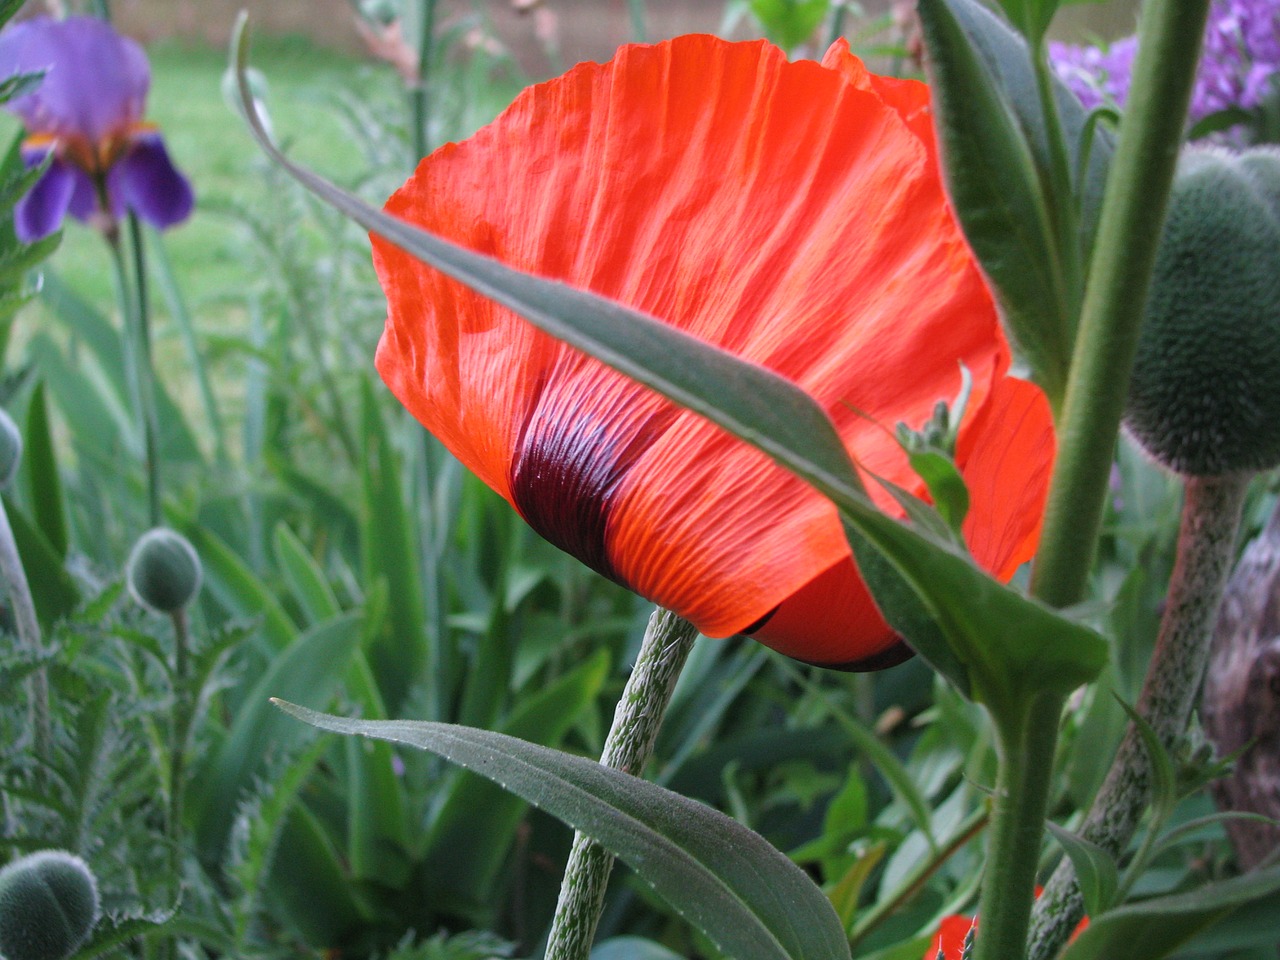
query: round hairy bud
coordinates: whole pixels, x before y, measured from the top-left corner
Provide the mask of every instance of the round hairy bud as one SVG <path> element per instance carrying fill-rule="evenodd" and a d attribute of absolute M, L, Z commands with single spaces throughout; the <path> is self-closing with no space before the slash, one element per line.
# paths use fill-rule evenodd
<path fill-rule="evenodd" d="M 1212 476 L 1238 471 L 1267 469 L 1280 463 L 1280 151 L 1266 147 L 1240 153 L 1209 147 L 1189 150 L 1182 159 L 1175 180 L 1138 347 L 1126 414 L 1127 426 L 1150 454 L 1170 468 L 1185 475 Z"/>
<path fill-rule="evenodd" d="M 47 850 L 25 856 L 0 869 L 0 955 L 7 960 L 60 960 L 70 955 L 85 941 L 98 919 L 99 897 L 95 877 L 82 859 L 65 851 Z"/>
<path fill-rule="evenodd" d="M 138 602 L 158 613 L 173 613 L 183 608 L 193 600 L 200 588 L 202 569 L 198 555 L 189 541 L 177 532 L 162 526 L 146 531 L 136 543 L 127 562 L 126 575 L 129 590 Z"/>
<path fill-rule="evenodd" d="M 7 488 L 16 476 L 23 450 L 23 441 L 19 429 L 7 411 L 0 407 L 0 489 Z"/>

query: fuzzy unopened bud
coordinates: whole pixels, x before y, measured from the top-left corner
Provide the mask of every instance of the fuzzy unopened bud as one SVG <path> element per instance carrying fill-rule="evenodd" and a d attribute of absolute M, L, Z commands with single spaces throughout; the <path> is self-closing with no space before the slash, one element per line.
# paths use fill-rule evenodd
<path fill-rule="evenodd" d="M 1217 148 L 1195 148 L 1184 154 L 1175 181 L 1137 352 L 1125 421 L 1133 434 L 1154 457 L 1181 474 L 1201 476 L 1267 469 L 1280 463 L 1280 233 L 1280 150 L 1258 148 L 1239 153 Z"/>
<path fill-rule="evenodd" d="M 199 591 L 202 577 L 202 567 L 197 553 L 189 541 L 176 531 L 161 526 L 145 532 L 136 543 L 127 562 L 126 577 L 130 592 L 138 602 L 156 612 L 168 614 L 176 612 L 189 604 Z"/>
<path fill-rule="evenodd" d="M 99 897 L 95 877 L 81 857 L 59 850 L 45 850 L 25 856 L 0 869 L 0 955 L 7 960 L 62 960 L 70 955 L 85 941 L 98 919 Z"/>

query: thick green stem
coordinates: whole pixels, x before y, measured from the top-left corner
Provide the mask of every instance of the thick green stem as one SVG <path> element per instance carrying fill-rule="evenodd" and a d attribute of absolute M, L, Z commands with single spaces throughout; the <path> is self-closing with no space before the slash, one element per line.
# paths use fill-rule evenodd
<path fill-rule="evenodd" d="M 678 678 L 698 631 L 677 615 L 660 608 L 651 616 L 635 666 L 619 702 L 601 757 L 602 765 L 638 776 L 652 754 L 658 731 Z M 588 960 L 614 857 L 580 833 L 575 835 L 545 953 L 546 960 Z"/>
<path fill-rule="evenodd" d="M 32 653 L 39 654 L 42 650 L 41 634 L 32 595 L 3 500 L 0 498 L 0 576 L 3 580 L 12 606 L 19 643 Z M 52 734 L 47 673 L 43 665 L 30 675 L 28 682 L 36 755 L 45 765 L 52 762 Z"/>
<path fill-rule="evenodd" d="M 186 749 L 190 733 L 192 713 L 188 687 L 189 663 L 189 638 L 185 608 L 180 608 L 171 614 L 174 636 L 174 659 L 171 683 L 173 699 L 170 727 L 168 801 L 166 832 L 171 845 L 175 880 L 179 875 L 182 833 L 183 783 L 185 777 Z"/>
<path fill-rule="evenodd" d="M 1114 445 L 1128 391 L 1129 380 L 1194 77 L 1209 0 L 1149 0 L 1144 9 L 1142 36 L 1129 99 L 1108 181 L 1058 431 L 1059 456 L 1049 496 L 1032 589 L 1037 598 L 1058 607 L 1076 604 L 1083 596 L 1098 537 Z"/>
<path fill-rule="evenodd" d="M 1174 752 L 1185 733 L 1209 657 L 1211 636 L 1234 558 L 1244 499 L 1252 474 L 1245 473 L 1187 480 L 1177 555 L 1161 626 L 1137 708 L 1165 749 Z M 1128 846 L 1151 796 L 1151 766 L 1143 739 L 1132 724 L 1079 833 L 1116 857 Z M 1083 915 L 1083 901 L 1069 860 L 1061 861 L 1037 906 L 1032 935 L 1032 957 L 1042 960 L 1054 956 Z"/>
<path fill-rule="evenodd" d="M 999 767 L 988 838 L 987 863 L 979 909 L 981 925 L 977 938 L 975 960 L 1021 960 L 1024 956 L 1042 838 L 1063 698 L 1056 694 L 1041 694 L 1028 699 L 1023 716 L 1007 718 L 997 725 Z"/>

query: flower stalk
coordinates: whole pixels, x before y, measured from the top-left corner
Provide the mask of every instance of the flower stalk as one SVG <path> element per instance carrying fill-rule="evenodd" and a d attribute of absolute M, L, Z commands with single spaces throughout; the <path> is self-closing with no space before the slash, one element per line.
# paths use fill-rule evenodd
<path fill-rule="evenodd" d="M 674 613 L 658 607 L 650 618 L 637 659 L 616 709 L 600 762 L 607 767 L 639 776 L 651 756 L 661 724 L 679 676 L 698 634 L 695 627 Z M 546 960 L 587 960 L 593 942 L 614 857 L 580 832 L 575 834 L 545 954 Z"/>
<path fill-rule="evenodd" d="M 1058 431 L 1060 453 L 1049 495 L 1039 553 L 1032 579 L 1032 594 L 1055 607 L 1070 606 L 1082 598 L 1096 548 L 1114 448 L 1126 398 L 1143 315 L 1197 65 L 1210 0 L 1154 0 L 1144 8 L 1142 39 L 1129 101 L 1108 179 Z"/>
<path fill-rule="evenodd" d="M 983 926 L 977 938 L 974 960 L 1015 960 L 1024 956 L 1050 786 L 1063 699 L 1060 695 L 1046 693 L 1026 698 L 1022 715 L 997 717 L 998 771 L 988 838 L 987 871 L 983 882 L 979 913 Z"/>
<path fill-rule="evenodd" d="M 1187 477 L 1176 561 L 1157 642 L 1136 709 L 1166 750 L 1174 750 L 1183 738 L 1209 658 L 1211 636 L 1234 559 L 1244 501 L 1252 472 L 1238 472 L 1219 477 Z M 1117 857 L 1126 848 L 1152 795 L 1152 771 L 1147 749 L 1136 727 L 1132 723 L 1080 831 L 1083 837 Z M 1031 957 L 1042 959 L 1054 956 L 1084 914 L 1084 905 L 1070 860 L 1061 861 L 1035 910 Z"/>
<path fill-rule="evenodd" d="M 147 479 L 148 522 L 152 528 L 162 524 L 162 495 L 159 456 L 159 432 L 154 387 L 154 375 L 151 352 L 149 314 L 146 284 L 144 243 L 138 218 L 131 213 L 128 217 L 128 256 L 132 264 L 127 263 L 123 240 L 115 223 L 105 233 L 116 274 L 118 297 L 124 325 L 123 343 L 126 375 L 134 408 L 141 430 L 144 448 L 144 467 Z"/>

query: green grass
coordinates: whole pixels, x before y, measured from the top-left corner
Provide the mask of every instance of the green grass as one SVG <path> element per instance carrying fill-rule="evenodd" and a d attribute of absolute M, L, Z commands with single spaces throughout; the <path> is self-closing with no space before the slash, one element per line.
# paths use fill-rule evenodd
<path fill-rule="evenodd" d="M 197 197 L 197 210 L 190 220 L 166 233 L 164 241 L 191 303 L 198 307 L 239 295 L 254 278 L 245 272 L 251 266 L 239 248 L 244 242 L 242 229 L 224 210 L 229 201 L 253 205 L 273 203 L 263 175 L 265 162 L 241 120 L 224 99 L 221 86 L 227 58 L 224 50 L 169 42 L 153 46 L 149 52 L 154 73 L 147 117 L 159 125 L 175 163 L 191 178 Z M 361 146 L 354 141 L 332 107 L 333 97 L 343 90 L 365 99 L 397 104 L 397 79 L 389 68 L 327 51 L 296 38 L 260 38 L 254 42 L 252 61 L 268 80 L 268 106 L 278 134 L 297 158 L 327 176 L 340 180 L 365 166 Z M 114 291 L 108 256 L 98 234 L 69 219 L 62 247 L 51 264 L 77 291 L 109 311 L 114 309 Z M 11 136 L 20 128 L 8 115 L 3 133 Z"/>

